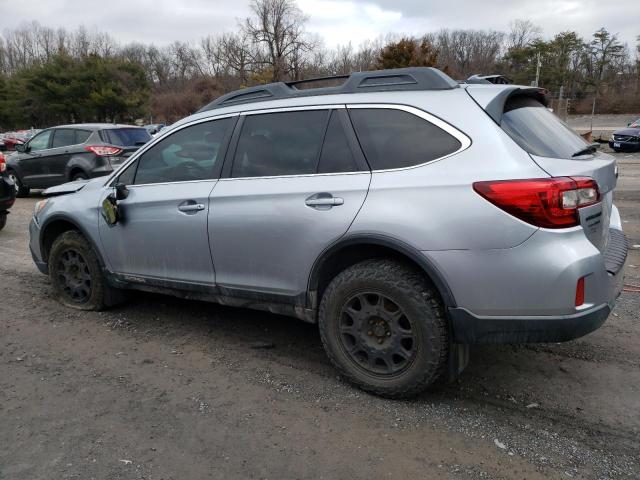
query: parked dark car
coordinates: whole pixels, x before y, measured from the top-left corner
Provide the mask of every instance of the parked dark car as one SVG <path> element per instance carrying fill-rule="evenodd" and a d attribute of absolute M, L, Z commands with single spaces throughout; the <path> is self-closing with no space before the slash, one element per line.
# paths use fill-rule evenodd
<path fill-rule="evenodd" d="M 5 158 L 1 152 L 0 155 L 0 230 L 2 230 L 6 224 L 8 213 L 8 211 L 14 203 L 15 199 L 15 190 L 14 185 L 7 173 Z"/>
<path fill-rule="evenodd" d="M 640 150 L 640 119 L 639 119 L 629 124 L 629 128 L 622 129 L 614 131 L 612 136 L 609 141 L 609 145 L 615 152 L 628 151 L 636 151 Z"/>
<path fill-rule="evenodd" d="M 7 168 L 9 175 L 15 183 L 17 197 L 27 196 L 31 188 L 46 188 L 71 181 L 87 179 L 109 174 L 134 152 L 152 138 L 146 129 L 134 126 L 110 124 L 80 124 L 76 125 L 65 125 L 47 129 L 40 132 L 23 145 L 16 145 L 16 153 L 7 158 Z"/>

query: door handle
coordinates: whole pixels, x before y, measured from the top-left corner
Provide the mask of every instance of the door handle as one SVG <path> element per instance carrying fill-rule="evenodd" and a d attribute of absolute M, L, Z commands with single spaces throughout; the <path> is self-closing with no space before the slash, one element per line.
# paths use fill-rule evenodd
<path fill-rule="evenodd" d="M 318 206 L 336 206 L 344 204 L 344 199 L 337 197 L 331 197 L 329 198 L 323 198 L 309 199 L 305 201 L 305 205 L 313 207 Z"/>
<path fill-rule="evenodd" d="M 178 210 L 182 212 L 191 213 L 201 211 L 205 209 L 205 205 L 203 204 L 191 203 L 187 204 L 183 204 L 178 206 Z"/>
<path fill-rule="evenodd" d="M 330 194 L 326 193 L 322 193 L 313 195 L 305 200 L 305 205 L 313 208 L 322 209 L 329 209 L 335 206 L 344 205 L 344 199 L 339 197 L 334 197 Z"/>

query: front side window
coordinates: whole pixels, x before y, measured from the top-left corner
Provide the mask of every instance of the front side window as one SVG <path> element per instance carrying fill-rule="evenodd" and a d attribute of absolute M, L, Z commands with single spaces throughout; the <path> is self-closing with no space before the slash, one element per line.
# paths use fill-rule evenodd
<path fill-rule="evenodd" d="M 555 115 L 534 98 L 523 96 L 516 96 L 508 100 L 503 115 L 501 125 L 502 129 L 521 147 L 529 153 L 540 156 L 567 159 L 571 159 L 573 155 L 587 147 L 588 143 L 571 129 Z"/>
<path fill-rule="evenodd" d="M 53 130 L 47 130 L 38 134 L 31 139 L 28 144 L 30 151 L 36 151 L 43 150 L 49 148 L 49 141 L 52 131 Z"/>
<path fill-rule="evenodd" d="M 235 154 L 231 176 L 235 178 L 311 174 L 316 173 L 319 156 L 329 114 L 328 110 L 299 111 L 246 115 Z"/>
<path fill-rule="evenodd" d="M 214 167 L 223 160 L 223 145 L 232 122 L 232 118 L 227 118 L 194 125 L 181 129 L 165 138 L 153 146 L 139 157 L 137 170 L 135 176 L 135 184 L 143 184 L 203 180 L 214 178 Z"/>
<path fill-rule="evenodd" d="M 75 144 L 75 130 L 71 129 L 56 129 L 53 134 L 53 138 L 51 146 L 52 148 L 56 148 L 63 147 Z"/>
<path fill-rule="evenodd" d="M 408 112 L 396 109 L 380 108 L 352 108 L 349 112 L 354 128 L 367 160 L 373 170 L 401 168 L 419 165 L 445 156 L 455 152 L 461 148 L 461 142 L 439 127 L 426 120 Z"/>

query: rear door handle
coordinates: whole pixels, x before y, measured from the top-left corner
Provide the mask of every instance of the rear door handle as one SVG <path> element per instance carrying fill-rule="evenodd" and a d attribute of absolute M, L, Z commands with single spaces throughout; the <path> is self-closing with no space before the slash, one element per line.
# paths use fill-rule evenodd
<path fill-rule="evenodd" d="M 330 194 L 323 193 L 325 194 L 316 194 L 309 197 L 305 200 L 305 204 L 310 207 L 315 208 L 326 209 L 344 204 L 344 199 L 339 197 L 334 197 Z"/>
<path fill-rule="evenodd" d="M 204 204 L 192 203 L 186 203 L 178 206 L 178 210 L 182 212 L 189 213 L 193 213 L 204 210 L 205 209 L 205 205 Z"/>

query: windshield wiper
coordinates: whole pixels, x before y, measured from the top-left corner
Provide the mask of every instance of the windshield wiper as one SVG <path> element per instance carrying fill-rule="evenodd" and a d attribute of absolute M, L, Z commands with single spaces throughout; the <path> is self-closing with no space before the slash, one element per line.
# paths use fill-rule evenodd
<path fill-rule="evenodd" d="M 600 148 L 600 144 L 598 143 L 592 143 L 572 154 L 572 157 L 575 157 L 588 154 L 593 153 L 599 148 Z"/>

